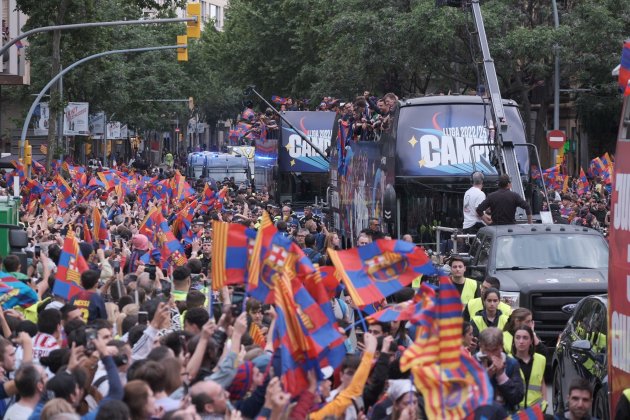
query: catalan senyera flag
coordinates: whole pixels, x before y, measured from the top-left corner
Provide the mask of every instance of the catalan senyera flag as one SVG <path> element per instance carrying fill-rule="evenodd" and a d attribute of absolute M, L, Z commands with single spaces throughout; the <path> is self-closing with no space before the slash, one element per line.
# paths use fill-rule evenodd
<path fill-rule="evenodd" d="M 69 299 L 77 293 L 83 290 L 80 281 L 80 277 L 81 273 L 89 268 L 79 249 L 79 245 L 72 229 L 69 229 L 65 238 L 60 256 L 53 290 L 53 294 Z"/>
<path fill-rule="evenodd" d="M 382 300 L 411 283 L 419 275 L 429 275 L 437 273 L 431 261 L 422 248 L 411 243 L 399 240 L 379 240 L 364 246 L 339 252 L 328 248 L 328 253 L 339 275 L 354 303 L 360 307 L 366 306 L 374 302 Z"/>
<path fill-rule="evenodd" d="M 422 311 L 418 317 L 419 325 L 418 336 L 414 344 L 403 353 L 400 363 L 402 372 L 410 369 L 416 385 L 424 396 L 426 413 L 429 419 L 457 420 L 467 418 L 478 406 L 493 404 L 493 390 L 486 372 L 467 350 L 462 345 L 462 303 L 456 288 L 447 276 L 440 276 L 439 294 Z"/>
<path fill-rule="evenodd" d="M 252 322 L 250 325 L 249 330 L 249 334 L 253 341 L 255 345 L 260 346 L 258 347 L 264 348 L 266 345 L 266 340 L 259 326 L 256 324 Z"/>
<path fill-rule="evenodd" d="M 213 290 L 220 290 L 224 285 L 239 284 L 245 284 L 250 251 L 252 251 L 255 240 L 256 232 L 240 224 L 213 221 L 213 240 L 211 266 L 212 274 L 212 286 Z"/>

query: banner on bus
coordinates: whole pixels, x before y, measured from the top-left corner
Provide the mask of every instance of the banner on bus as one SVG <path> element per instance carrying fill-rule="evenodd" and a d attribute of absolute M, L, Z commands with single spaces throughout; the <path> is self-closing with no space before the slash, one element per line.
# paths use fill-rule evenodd
<path fill-rule="evenodd" d="M 425 177 L 466 177 L 475 171 L 481 171 L 488 175 L 497 175 L 497 170 L 492 161 L 492 141 L 487 128 L 488 122 L 491 118 L 490 109 L 480 103 L 431 104 L 431 106 L 409 106 L 401 108 L 399 117 L 397 143 L 397 176 Z M 506 106 L 505 111 L 508 121 L 509 129 L 504 138 L 518 144 L 525 144 L 526 140 L 523 124 L 516 107 Z M 523 174 L 529 168 L 527 147 L 516 147 L 517 158 Z"/>
<path fill-rule="evenodd" d="M 613 413 L 623 390 L 630 388 L 630 159 L 616 159 L 613 180 L 611 207 L 611 221 L 609 235 L 609 263 L 608 286 L 609 325 L 608 350 L 608 373 L 612 407 Z M 630 138 L 623 138 L 621 134 L 617 143 L 616 156 L 630 156 Z M 622 116 L 622 125 L 630 110 L 630 100 L 626 100 L 625 112 Z M 628 133 L 627 129 L 619 131 Z"/>
<path fill-rule="evenodd" d="M 283 121 L 282 127 L 281 144 L 279 152 L 279 167 L 282 172 L 329 172 L 329 163 L 319 154 L 294 130 Z M 295 127 L 307 136 L 312 143 L 321 151 L 325 153 L 330 149 L 335 113 L 330 112 L 298 111 L 284 112 L 283 116 Z"/>

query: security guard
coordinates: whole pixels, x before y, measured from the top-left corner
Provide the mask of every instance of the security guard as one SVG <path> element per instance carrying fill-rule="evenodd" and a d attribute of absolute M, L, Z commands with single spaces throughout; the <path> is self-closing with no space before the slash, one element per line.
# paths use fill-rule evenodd
<path fill-rule="evenodd" d="M 546 411 L 547 402 L 544 400 L 546 392 L 546 387 L 544 379 L 544 375 L 546 364 L 546 358 L 542 355 L 534 351 L 534 334 L 532 329 L 525 324 L 516 328 L 514 332 L 514 340 L 512 345 L 511 352 L 519 363 L 520 367 L 520 374 L 525 385 L 525 396 L 523 400 L 519 405 L 519 408 L 526 408 L 541 403 L 542 411 Z"/>
<path fill-rule="evenodd" d="M 472 319 L 473 333 L 475 337 L 479 337 L 479 334 L 488 327 L 496 327 L 503 330 L 509 318 L 508 316 L 502 313 L 498 306 L 500 299 L 500 294 L 499 290 L 493 288 L 489 288 L 482 293 L 482 298 L 484 306 L 483 310 L 478 312 Z"/>
<path fill-rule="evenodd" d="M 470 300 L 463 311 L 463 317 L 465 321 L 470 321 L 479 311 L 483 310 L 483 303 L 481 297 L 476 297 Z M 490 288 L 494 288 L 500 291 L 500 282 L 498 278 L 494 277 L 487 277 L 481 284 L 480 290 L 480 294 L 483 294 L 484 291 Z M 500 302 L 498 308 L 505 315 L 509 316 L 512 312 L 512 308 L 504 302 Z"/>
<path fill-rule="evenodd" d="M 451 279 L 460 294 L 462 303 L 464 306 L 471 300 L 480 296 L 479 283 L 473 279 L 464 277 L 466 267 L 463 259 L 457 256 L 454 256 L 450 258 L 449 264 L 451 269 Z"/>

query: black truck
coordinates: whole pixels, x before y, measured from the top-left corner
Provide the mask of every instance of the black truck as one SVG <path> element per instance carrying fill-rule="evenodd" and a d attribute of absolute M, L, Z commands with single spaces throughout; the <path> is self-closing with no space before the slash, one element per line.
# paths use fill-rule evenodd
<path fill-rule="evenodd" d="M 579 302 L 584 296 L 606 293 L 608 273 L 608 245 L 601 233 L 592 229 L 570 225 L 550 224 L 521 224 L 517 225 L 489 226 L 480 229 L 470 248 L 469 276 L 480 281 L 487 276 L 497 277 L 501 283 L 501 299 L 515 308 L 524 307 L 532 310 L 536 333 L 548 347 L 554 347 L 560 332 L 564 329 L 569 316 L 561 310 L 564 305 Z"/>

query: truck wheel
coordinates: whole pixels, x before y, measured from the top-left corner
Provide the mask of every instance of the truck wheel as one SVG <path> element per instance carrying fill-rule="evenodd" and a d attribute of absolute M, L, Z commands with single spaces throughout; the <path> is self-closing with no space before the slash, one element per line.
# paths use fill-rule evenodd
<path fill-rule="evenodd" d="M 559 366 L 555 366 L 553 378 L 553 385 L 552 402 L 553 414 L 560 413 L 564 413 L 565 409 L 564 406 L 562 384 L 562 380 Z"/>

